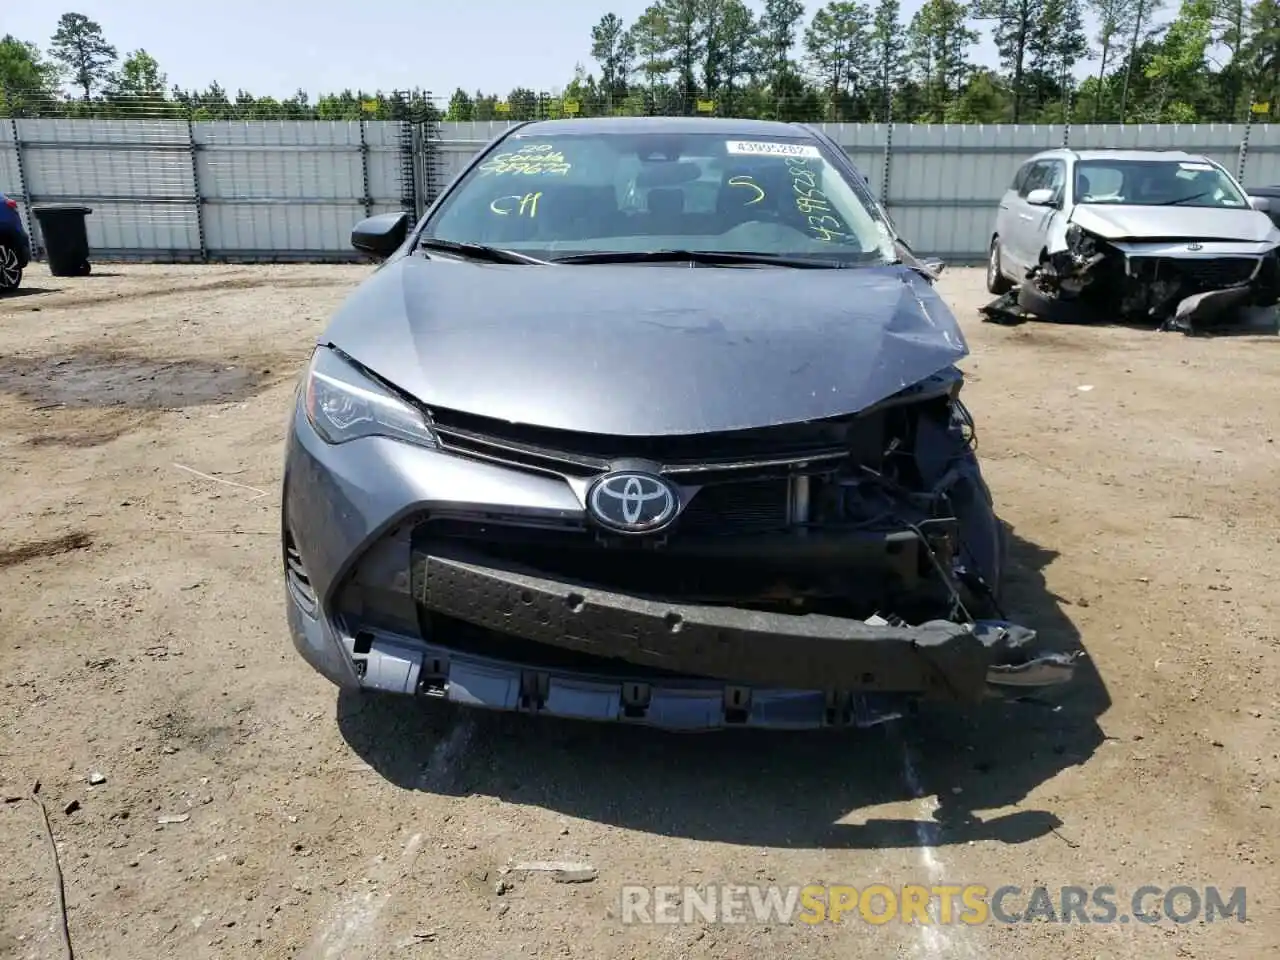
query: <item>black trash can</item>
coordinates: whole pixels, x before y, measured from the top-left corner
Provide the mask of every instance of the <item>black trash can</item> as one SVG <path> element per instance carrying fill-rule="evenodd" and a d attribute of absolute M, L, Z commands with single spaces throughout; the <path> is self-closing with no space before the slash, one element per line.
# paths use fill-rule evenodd
<path fill-rule="evenodd" d="M 90 207 L 72 203 L 35 204 L 32 209 L 39 223 L 51 274 L 58 277 L 86 276 L 90 274 L 89 251 L 86 217 L 93 212 Z"/>

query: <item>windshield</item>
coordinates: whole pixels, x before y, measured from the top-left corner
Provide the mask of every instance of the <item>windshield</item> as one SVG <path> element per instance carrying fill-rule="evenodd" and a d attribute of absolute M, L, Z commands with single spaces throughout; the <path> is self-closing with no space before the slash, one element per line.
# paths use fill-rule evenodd
<path fill-rule="evenodd" d="M 1148 206 L 1159 205 L 1225 208 L 1245 208 L 1248 202 L 1224 171 L 1212 164 L 1200 161 L 1141 160 L 1087 160 L 1076 164 L 1076 203 L 1137 205 Z"/>
<path fill-rule="evenodd" d="M 677 249 L 881 263 L 895 258 L 890 233 L 875 213 L 869 196 L 865 198 L 810 139 L 779 140 L 699 133 L 621 133 L 533 135 L 509 137 L 457 184 L 425 227 L 424 237 L 499 247 L 546 259 L 584 253 L 630 253 Z"/>

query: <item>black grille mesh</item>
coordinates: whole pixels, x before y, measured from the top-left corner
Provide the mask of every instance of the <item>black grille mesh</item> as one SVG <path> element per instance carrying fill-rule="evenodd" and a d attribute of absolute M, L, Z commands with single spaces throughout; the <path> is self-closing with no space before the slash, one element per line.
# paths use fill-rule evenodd
<path fill-rule="evenodd" d="M 1171 261 L 1182 274 L 1197 284 L 1210 289 L 1231 286 L 1248 281 L 1259 264 L 1255 258 L 1243 257 L 1220 257 L 1222 258 L 1190 259 Z"/>
<path fill-rule="evenodd" d="M 784 479 L 718 484 L 702 488 L 692 499 L 681 514 L 679 531 L 697 535 L 738 534 L 781 529 L 787 524 L 788 482 Z"/>

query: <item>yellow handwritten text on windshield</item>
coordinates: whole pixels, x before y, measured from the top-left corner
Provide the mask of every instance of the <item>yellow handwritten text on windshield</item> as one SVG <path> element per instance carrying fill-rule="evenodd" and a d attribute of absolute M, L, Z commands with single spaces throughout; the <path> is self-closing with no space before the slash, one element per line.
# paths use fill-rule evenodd
<path fill-rule="evenodd" d="M 807 226 L 816 238 L 825 242 L 843 239 L 848 236 L 847 228 L 834 213 L 827 197 L 818 187 L 814 172 L 807 167 L 807 159 L 787 158 L 786 162 L 793 181 L 796 207 L 801 214 L 805 215 Z"/>
<path fill-rule="evenodd" d="M 541 175 L 564 176 L 572 169 L 571 164 L 565 160 L 564 155 L 549 144 L 534 144 L 525 146 L 513 152 L 504 152 L 482 163 L 479 168 L 481 175 Z"/>
<path fill-rule="evenodd" d="M 748 175 L 741 175 L 730 178 L 727 182 L 728 186 L 748 189 L 755 192 L 752 199 L 746 201 L 743 205 L 752 205 L 761 202 L 766 196 L 765 191 Z"/>
<path fill-rule="evenodd" d="M 508 216 L 513 214 L 521 217 L 536 218 L 538 202 L 543 193 L 540 191 L 535 193 L 527 193 L 523 195 L 515 194 L 495 198 L 490 204 L 490 210 L 494 213 L 499 215 Z"/>

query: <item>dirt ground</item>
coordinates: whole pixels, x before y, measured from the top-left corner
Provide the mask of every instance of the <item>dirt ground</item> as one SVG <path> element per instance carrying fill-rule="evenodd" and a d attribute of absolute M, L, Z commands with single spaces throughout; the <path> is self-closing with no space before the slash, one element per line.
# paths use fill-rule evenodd
<path fill-rule="evenodd" d="M 1280 555 L 1275 509 L 1280 427 L 1280 337 L 1200 339 L 1144 331 L 980 324 L 981 271 L 953 269 L 940 283 L 971 338 L 967 390 L 989 479 L 1016 537 L 1010 613 L 1090 655 L 1078 690 L 1060 708 L 996 707 L 965 715 L 937 711 L 889 728 L 845 735 L 677 735 L 343 699 L 294 655 L 285 626 L 277 535 L 281 440 L 295 378 L 324 319 L 368 267 L 105 267 L 91 278 L 61 281 L 34 267 L 23 294 L 0 301 L 0 790 L 0 958 L 61 958 L 53 860 L 30 789 L 39 780 L 65 877 L 70 931 L 80 958 L 344 957 L 821 958 L 1253 958 L 1274 955 L 1280 932 L 1273 882 L 1280 873 L 1280 603 L 1271 578 Z M 618 904 L 622 884 L 921 884 L 1115 887 L 1122 914 L 1138 886 L 1248 888 L 1247 922 L 904 924 L 623 924 Z M 562 883 L 509 865 L 552 858 L 589 862 L 599 873 L 591 883 Z"/>

